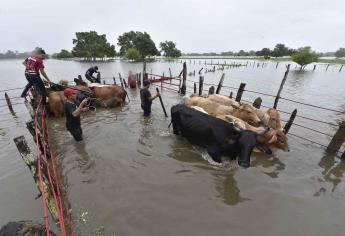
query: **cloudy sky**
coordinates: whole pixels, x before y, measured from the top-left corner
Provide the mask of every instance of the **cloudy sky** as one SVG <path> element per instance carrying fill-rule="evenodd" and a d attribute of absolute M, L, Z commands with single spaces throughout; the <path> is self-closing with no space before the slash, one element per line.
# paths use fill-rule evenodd
<path fill-rule="evenodd" d="M 111 43 L 116 44 L 118 36 L 124 32 L 132 30 L 148 32 L 156 44 L 165 40 L 171 40 L 176 42 L 178 48 L 185 52 L 214 52 L 246 50 L 256 50 L 266 47 L 272 48 L 277 43 L 283 43 L 292 48 L 309 45 L 316 51 L 334 51 L 341 47 L 345 47 L 345 0 L 240 0 L 236 1 L 228 0 L 96 0 L 1 0 L 0 11 L 0 52 L 11 50 L 27 51 L 31 50 L 36 46 L 42 46 L 49 53 L 56 52 L 63 48 L 71 50 L 73 46 L 72 39 L 77 31 L 87 31 L 94 30 L 102 34 L 106 34 L 108 39 Z"/>

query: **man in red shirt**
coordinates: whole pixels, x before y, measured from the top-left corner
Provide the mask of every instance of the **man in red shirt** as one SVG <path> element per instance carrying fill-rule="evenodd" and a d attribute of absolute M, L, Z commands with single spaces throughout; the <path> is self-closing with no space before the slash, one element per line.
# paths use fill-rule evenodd
<path fill-rule="evenodd" d="M 42 49 L 37 49 L 35 52 L 34 56 L 29 56 L 31 57 L 26 58 L 23 64 L 25 67 L 25 76 L 28 82 L 28 83 L 23 91 L 21 95 L 21 97 L 25 98 L 28 91 L 34 84 L 40 91 L 39 91 L 42 96 L 42 103 L 44 103 L 45 105 L 46 97 L 47 93 L 46 92 L 44 84 L 40 76 L 41 73 L 47 82 L 51 82 L 50 81 L 47 75 L 44 70 L 43 60 L 45 59 L 45 55 L 46 55 L 45 51 Z"/>

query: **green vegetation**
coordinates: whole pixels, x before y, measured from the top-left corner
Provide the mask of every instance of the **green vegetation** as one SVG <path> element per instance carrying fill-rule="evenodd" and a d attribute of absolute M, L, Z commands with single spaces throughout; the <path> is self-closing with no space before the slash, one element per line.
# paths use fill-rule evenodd
<path fill-rule="evenodd" d="M 34 52 L 40 49 L 43 49 L 40 47 L 35 47 L 35 49 L 33 51 L 29 52 L 18 52 L 16 49 L 15 51 L 7 50 L 7 52 L 5 53 L 0 53 L 0 59 L 23 59 L 29 57 L 29 56 L 34 54 Z M 46 58 L 49 58 L 49 55 L 46 55 Z"/>
<path fill-rule="evenodd" d="M 63 49 L 58 53 L 51 54 L 53 55 L 51 57 L 55 59 L 64 59 L 73 58 L 73 54 L 70 52 L 64 49 Z"/>
<path fill-rule="evenodd" d="M 63 86 L 67 87 L 69 82 L 66 80 L 61 80 L 57 83 Z"/>
<path fill-rule="evenodd" d="M 140 54 L 141 59 L 145 59 L 146 57 L 151 56 L 160 55 L 160 54 L 155 45 L 155 44 L 148 33 L 144 32 L 144 33 L 138 31 L 134 32 L 135 31 L 129 31 L 131 32 L 126 32 L 122 34 L 122 35 L 118 37 L 118 44 L 120 47 L 120 55 L 124 57 L 128 49 L 133 48 L 137 50 Z"/>
<path fill-rule="evenodd" d="M 95 61 L 99 57 L 102 61 L 106 56 L 111 58 L 116 56 L 115 46 L 108 43 L 105 34 L 101 35 L 94 31 L 89 32 L 76 32 L 76 38 L 72 40 L 74 45 L 72 53 L 75 57 L 83 58 L 88 61 L 92 60 Z"/>
<path fill-rule="evenodd" d="M 310 46 L 306 46 L 306 47 L 299 48 L 296 53 L 294 53 L 291 57 L 292 60 L 301 66 L 300 70 L 304 69 L 305 66 L 313 62 L 317 62 L 319 57 L 319 54 L 315 53 L 317 52 L 312 51 Z"/>
<path fill-rule="evenodd" d="M 182 56 L 181 55 L 181 51 L 176 48 L 176 44 L 172 41 L 168 41 L 166 40 L 165 42 L 161 42 L 159 47 L 161 48 L 161 51 L 165 57 L 170 57 L 174 58 Z"/>
<path fill-rule="evenodd" d="M 139 60 L 141 57 L 140 53 L 137 49 L 133 48 L 129 48 L 129 50 L 128 48 L 125 55 L 125 59 L 126 58 L 130 60 Z"/>
<path fill-rule="evenodd" d="M 340 58 L 345 57 L 345 48 L 340 48 L 335 52 L 335 56 L 338 58 Z"/>

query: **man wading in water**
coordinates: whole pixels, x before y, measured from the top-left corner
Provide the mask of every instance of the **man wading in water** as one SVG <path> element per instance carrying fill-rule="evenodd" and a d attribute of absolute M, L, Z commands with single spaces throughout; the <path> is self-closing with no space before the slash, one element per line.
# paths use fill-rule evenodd
<path fill-rule="evenodd" d="M 21 97 L 25 98 L 28 91 L 34 84 L 39 90 L 38 92 L 41 94 L 42 98 L 42 103 L 45 104 L 46 102 L 46 95 L 47 95 L 45 87 L 43 82 L 40 76 L 41 73 L 43 77 L 44 77 L 46 81 L 50 83 L 50 81 L 44 69 L 43 61 L 45 58 L 46 52 L 42 49 L 39 49 L 35 50 L 35 55 L 27 58 L 25 60 L 22 64 L 25 66 L 25 76 L 28 82 L 28 83 L 23 91 L 21 95 Z"/>
<path fill-rule="evenodd" d="M 149 92 L 150 83 L 148 80 L 144 80 L 143 82 L 143 86 L 145 86 L 140 90 L 141 104 L 141 108 L 142 108 L 144 112 L 144 116 L 148 117 L 151 113 L 151 109 L 152 101 L 158 97 L 159 97 L 159 93 L 157 91 L 157 93 L 153 98 L 151 95 L 150 90 Z"/>
<path fill-rule="evenodd" d="M 90 68 L 86 71 L 85 76 L 91 83 L 101 83 L 99 74 L 98 70 L 98 66 L 94 66 Z M 97 73 L 97 78 L 92 75 L 95 73 Z"/>
<path fill-rule="evenodd" d="M 82 131 L 81 127 L 80 116 L 81 112 L 85 111 L 84 105 L 87 103 L 88 99 L 84 99 L 80 104 L 78 107 L 76 104 L 76 90 L 75 90 L 71 88 L 68 88 L 64 90 L 64 94 L 67 99 L 64 106 L 65 110 L 66 120 L 66 127 L 67 129 L 72 135 L 77 142 L 82 141 Z"/>

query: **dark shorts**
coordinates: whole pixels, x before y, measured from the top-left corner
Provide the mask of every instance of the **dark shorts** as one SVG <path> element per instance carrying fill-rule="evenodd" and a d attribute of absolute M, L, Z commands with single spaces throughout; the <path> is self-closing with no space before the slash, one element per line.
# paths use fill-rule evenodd
<path fill-rule="evenodd" d="M 28 82 L 28 83 L 23 91 L 21 95 L 21 97 L 25 97 L 29 89 L 33 86 L 35 86 L 39 91 L 39 92 L 42 96 L 43 104 L 44 102 L 47 94 L 46 91 L 44 84 L 42 80 L 38 74 L 31 74 L 25 73 L 25 76 Z"/>
<path fill-rule="evenodd" d="M 86 79 L 87 79 L 92 83 L 100 83 L 102 82 L 98 79 L 93 78 L 93 77 L 88 74 L 85 74 Z"/>
<path fill-rule="evenodd" d="M 142 108 L 144 112 L 144 116 L 149 116 L 151 113 L 151 106 L 147 105 L 146 106 L 142 105 L 141 104 L 141 108 Z"/>
<path fill-rule="evenodd" d="M 78 140 L 78 142 L 83 140 L 82 135 L 82 131 L 81 127 L 77 128 L 67 128 L 67 129 L 72 135 L 77 142 Z"/>

